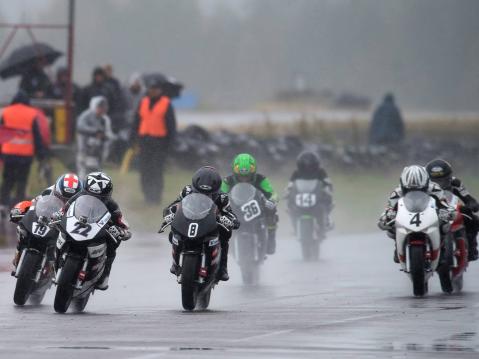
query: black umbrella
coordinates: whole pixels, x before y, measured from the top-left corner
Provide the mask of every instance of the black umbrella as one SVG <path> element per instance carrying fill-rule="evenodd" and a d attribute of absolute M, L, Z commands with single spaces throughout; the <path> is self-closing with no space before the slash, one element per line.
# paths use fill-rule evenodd
<path fill-rule="evenodd" d="M 37 60 L 44 60 L 45 65 L 49 65 L 56 61 L 63 53 L 44 43 L 37 43 L 35 44 L 25 45 L 14 50 L 7 59 L 0 64 L 0 77 L 4 79 L 18 75 L 20 75 L 26 70 L 34 65 Z"/>
<path fill-rule="evenodd" d="M 152 74 L 147 74 L 142 77 L 147 88 L 148 87 L 154 85 L 161 87 L 165 94 L 167 96 L 173 99 L 179 97 L 182 89 L 185 86 L 176 79 L 172 77 L 166 76 L 160 73 L 150 73 Z"/>

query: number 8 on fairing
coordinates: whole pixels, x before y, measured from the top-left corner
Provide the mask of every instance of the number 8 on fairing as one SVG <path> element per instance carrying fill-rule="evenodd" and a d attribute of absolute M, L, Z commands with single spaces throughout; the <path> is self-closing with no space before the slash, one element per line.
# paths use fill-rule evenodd
<path fill-rule="evenodd" d="M 188 228 L 188 236 L 189 238 L 193 238 L 197 236 L 198 230 L 198 224 L 196 223 L 190 223 L 189 227 Z"/>

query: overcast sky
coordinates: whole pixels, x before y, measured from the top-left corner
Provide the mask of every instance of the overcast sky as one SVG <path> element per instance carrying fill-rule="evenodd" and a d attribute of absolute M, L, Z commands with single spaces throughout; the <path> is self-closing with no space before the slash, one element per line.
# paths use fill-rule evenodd
<path fill-rule="evenodd" d="M 79 0 L 77 4 L 75 58 L 75 79 L 81 84 L 88 82 L 92 68 L 97 64 L 113 63 L 118 77 L 124 82 L 133 71 L 162 71 L 176 76 L 208 103 L 238 104 L 252 106 L 257 102 L 269 101 L 278 90 L 288 87 L 296 74 L 302 74 L 310 87 L 318 90 L 329 89 L 336 92 L 349 91 L 366 95 L 377 101 L 385 91 L 393 90 L 403 106 L 414 109 L 435 110 L 479 110 L 479 1 L 474 0 L 237 0 Z M 0 0 L 0 16 L 11 21 L 62 22 L 66 20 L 66 0 Z M 65 50 L 65 36 L 59 31 L 40 30 L 35 32 L 38 38 Z M 14 45 L 29 42 L 24 33 L 15 38 Z M 7 32 L 4 28 L 0 32 L 0 41 L 4 40 Z M 0 83 L 0 94 L 9 84 Z"/>

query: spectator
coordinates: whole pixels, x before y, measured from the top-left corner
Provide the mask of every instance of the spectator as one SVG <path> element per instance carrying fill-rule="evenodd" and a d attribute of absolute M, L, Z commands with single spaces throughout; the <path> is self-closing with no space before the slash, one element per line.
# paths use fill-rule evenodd
<path fill-rule="evenodd" d="M 111 142 L 114 138 L 111 128 L 111 121 L 107 114 L 108 110 L 108 104 L 106 98 L 102 96 L 96 96 L 91 99 L 89 109 L 84 111 L 78 118 L 76 130 L 77 132 L 77 172 L 80 178 L 85 178 L 88 173 L 102 170 L 103 161 L 107 158 Z"/>
<path fill-rule="evenodd" d="M 131 133 L 131 143 L 138 142 L 139 148 L 139 167 L 141 180 L 142 190 L 144 194 L 145 201 L 150 204 L 159 204 L 162 195 L 163 185 L 163 174 L 165 163 L 168 157 L 169 148 L 173 141 L 176 134 L 176 119 L 174 109 L 169 98 L 163 94 L 162 83 L 157 79 L 152 79 L 147 85 L 147 94 L 141 100 L 137 109 L 134 124 Z"/>
<path fill-rule="evenodd" d="M 64 99 L 66 95 L 68 82 L 68 69 L 65 67 L 58 67 L 56 74 L 56 79 L 53 85 L 52 92 L 52 97 L 56 99 Z M 72 91 L 73 101 L 78 104 L 80 101 L 80 88 L 76 84 L 72 83 Z"/>
<path fill-rule="evenodd" d="M 110 87 L 112 89 L 113 97 L 111 100 L 109 114 L 112 120 L 112 127 L 114 132 L 117 133 L 126 127 L 126 122 L 125 118 L 126 106 L 124 95 L 120 82 L 114 77 L 113 72 L 113 66 L 108 64 L 104 66 L 106 82 Z"/>
<path fill-rule="evenodd" d="M 144 86 L 141 75 L 140 73 L 134 73 L 130 76 L 127 87 L 123 89 L 126 106 L 127 110 L 126 115 L 126 119 L 127 123 L 132 124 L 134 120 L 135 112 L 141 100 L 144 96 Z"/>
<path fill-rule="evenodd" d="M 35 98 L 47 98 L 51 96 L 52 89 L 52 85 L 50 79 L 44 71 L 44 60 L 39 59 L 34 65 L 23 73 L 20 83 L 19 87 L 28 97 Z"/>
<path fill-rule="evenodd" d="M 30 99 L 24 91 L 19 91 L 15 96 L 10 105 L 2 109 L 0 115 L 0 127 L 8 131 L 14 132 L 11 138 L 4 142 L 1 147 L 1 151 L 4 163 L 3 175 L 3 179 L 0 191 L 0 205 L 10 207 L 15 203 L 26 198 L 26 187 L 32 162 L 35 154 L 41 162 L 47 157 L 48 153 L 47 143 L 48 139 L 42 137 L 42 131 L 39 116 L 39 110 L 30 105 Z M 16 193 L 12 199 L 12 192 Z"/>
<path fill-rule="evenodd" d="M 395 104 L 394 96 L 388 92 L 385 96 L 382 104 L 378 107 L 374 113 L 369 132 L 369 141 L 371 145 L 395 145 L 399 144 L 403 141 L 405 133 L 404 124 L 400 111 Z"/>
<path fill-rule="evenodd" d="M 105 97 L 109 105 L 114 102 L 114 91 L 111 85 L 107 81 L 107 77 L 105 71 L 100 67 L 96 67 L 93 72 L 92 76 L 92 80 L 91 84 L 84 88 L 82 92 L 82 102 L 81 109 L 82 111 L 88 109 L 92 98 L 97 96 L 101 96 Z"/>

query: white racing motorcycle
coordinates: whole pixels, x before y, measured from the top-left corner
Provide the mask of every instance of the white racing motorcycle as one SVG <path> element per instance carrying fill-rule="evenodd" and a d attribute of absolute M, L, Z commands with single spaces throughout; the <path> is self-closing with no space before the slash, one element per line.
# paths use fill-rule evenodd
<path fill-rule="evenodd" d="M 399 200 L 396 218 L 395 217 L 396 239 L 397 251 L 402 270 L 410 276 L 413 286 L 413 292 L 415 296 L 424 296 L 428 291 L 428 281 L 438 267 L 440 255 L 441 245 L 440 223 L 435 200 L 426 193 L 419 191 L 411 191 Z"/>

